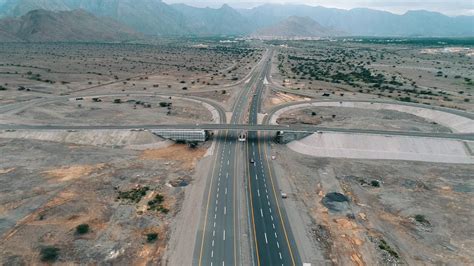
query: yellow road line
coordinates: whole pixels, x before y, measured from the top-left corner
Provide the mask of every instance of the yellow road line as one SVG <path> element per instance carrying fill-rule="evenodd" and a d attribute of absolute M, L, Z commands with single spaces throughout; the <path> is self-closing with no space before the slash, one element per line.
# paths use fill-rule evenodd
<path fill-rule="evenodd" d="M 285 224 L 281 214 L 281 212 L 278 199 L 276 193 L 274 184 L 273 179 L 273 177 L 268 160 L 268 155 L 266 150 L 266 146 L 264 145 L 264 149 L 265 158 L 264 158 L 267 164 L 268 171 L 269 173 L 273 191 L 275 198 L 280 219 L 284 232 L 286 240 L 287 245 L 290 252 L 291 259 L 293 265 L 296 265 L 294 259 L 293 252 L 291 246 L 289 242 L 288 235 L 287 233 Z M 259 145 L 258 146 L 260 152 L 260 137 L 258 140 Z M 264 138 L 266 138 L 266 133 L 264 133 Z"/>
<path fill-rule="evenodd" d="M 234 230 L 234 264 L 237 265 L 237 244 L 236 223 L 235 216 L 236 211 L 238 211 L 236 207 L 236 192 L 237 188 L 236 188 L 237 164 L 237 143 L 235 144 L 234 159 L 234 171 L 233 182 L 234 186 L 233 193 L 233 202 L 234 208 L 233 212 Z"/>
<path fill-rule="evenodd" d="M 202 264 L 202 260 L 203 250 L 205 235 L 207 224 L 207 220 L 209 207 L 211 194 L 212 189 L 213 181 L 215 177 L 214 172 L 215 174 L 215 168 L 217 164 L 218 161 L 219 149 L 222 144 L 218 142 L 218 146 L 216 150 L 216 159 L 212 171 L 211 183 L 209 189 L 208 198 L 205 215 L 205 220 L 203 228 L 202 238 L 201 245 L 199 260 L 199 266 L 203 265 Z M 226 133 L 224 143 L 227 141 L 228 130 Z"/>
<path fill-rule="evenodd" d="M 250 200 L 251 206 L 252 220 L 254 235 L 254 239 L 256 251 L 257 259 L 257 265 L 260 266 L 260 262 L 258 246 L 258 242 L 256 236 L 256 228 L 254 219 L 253 202 L 252 203 L 253 199 L 251 189 L 251 182 L 250 169 L 250 165 L 247 163 L 246 162 L 247 166 L 249 181 L 249 190 Z M 247 148 L 247 153 L 248 155 L 248 151 L 249 141 L 247 141 L 246 150 Z"/>

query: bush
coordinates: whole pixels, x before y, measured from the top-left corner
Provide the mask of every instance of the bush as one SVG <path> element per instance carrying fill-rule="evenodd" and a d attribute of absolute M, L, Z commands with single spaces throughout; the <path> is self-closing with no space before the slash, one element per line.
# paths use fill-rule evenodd
<path fill-rule="evenodd" d="M 60 249 L 56 247 L 52 246 L 46 246 L 48 247 L 43 247 L 40 252 L 41 260 L 41 261 L 46 262 L 53 262 L 57 260 L 59 256 L 59 253 Z"/>
<path fill-rule="evenodd" d="M 158 238 L 158 234 L 156 233 L 148 233 L 147 236 L 147 242 L 150 243 L 151 243 L 157 240 Z"/>
<path fill-rule="evenodd" d="M 141 187 L 135 188 L 129 191 L 119 191 L 118 199 L 121 199 L 129 201 L 133 203 L 138 203 L 146 194 L 150 189 L 148 186 L 144 186 L 146 187 Z"/>
<path fill-rule="evenodd" d="M 418 214 L 416 215 L 415 215 L 414 219 L 419 223 L 427 225 L 431 224 L 429 222 L 424 215 Z"/>
<path fill-rule="evenodd" d="M 400 258 L 399 257 L 398 253 L 391 248 L 386 242 L 386 241 L 382 239 L 379 245 L 379 248 L 386 251 L 392 256 L 396 258 Z"/>
<path fill-rule="evenodd" d="M 370 185 L 371 183 L 371 186 L 376 187 L 380 187 L 380 182 L 376 180 L 372 180 L 374 181 L 371 181 Z"/>
<path fill-rule="evenodd" d="M 80 235 L 86 234 L 88 233 L 90 228 L 88 224 L 81 224 L 76 227 L 76 233 Z"/>

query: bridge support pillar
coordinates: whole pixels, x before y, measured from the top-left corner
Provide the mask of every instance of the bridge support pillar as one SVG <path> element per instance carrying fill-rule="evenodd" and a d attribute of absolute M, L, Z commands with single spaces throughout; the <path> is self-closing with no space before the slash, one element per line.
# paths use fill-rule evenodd
<path fill-rule="evenodd" d="M 299 132 L 297 132 L 279 131 L 276 133 L 275 140 L 276 142 L 280 144 L 286 144 L 292 141 L 298 140 L 308 136 L 312 134 L 311 133 Z"/>

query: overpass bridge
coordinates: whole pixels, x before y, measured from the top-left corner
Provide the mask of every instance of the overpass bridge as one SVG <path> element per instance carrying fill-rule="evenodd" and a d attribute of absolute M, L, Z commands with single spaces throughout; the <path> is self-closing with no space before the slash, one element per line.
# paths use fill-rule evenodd
<path fill-rule="evenodd" d="M 399 136 L 424 137 L 431 138 L 456 139 L 461 140 L 474 141 L 474 133 L 436 133 L 412 131 L 395 131 L 379 130 L 363 129 L 335 128 L 321 127 L 309 125 L 260 125 L 238 124 L 186 124 L 172 125 L 168 124 L 152 125 L 120 125 L 98 126 L 74 126 L 52 125 L 4 125 L 0 125 L 0 130 L 58 130 L 73 131 L 96 130 L 125 130 L 142 131 L 146 130 L 159 135 L 165 132 L 169 135 L 163 137 L 168 138 L 174 134 L 183 134 L 183 132 L 189 132 L 194 138 L 198 137 L 195 132 L 202 132 L 198 134 L 207 134 L 211 131 L 235 131 L 240 132 L 244 131 L 251 132 L 273 132 L 281 134 L 296 134 L 300 133 L 305 134 L 332 132 L 355 134 L 371 134 L 376 135 Z"/>

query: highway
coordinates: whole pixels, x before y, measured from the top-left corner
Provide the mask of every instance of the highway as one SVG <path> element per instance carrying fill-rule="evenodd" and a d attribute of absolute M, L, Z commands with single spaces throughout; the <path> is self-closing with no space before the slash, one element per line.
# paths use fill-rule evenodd
<path fill-rule="evenodd" d="M 0 130 L 66 130 L 70 131 L 103 130 L 148 130 L 152 132 L 162 130 L 201 130 L 216 131 L 216 148 L 213 155 L 215 159 L 207 178 L 207 186 L 204 195 L 204 205 L 195 207 L 201 209 L 202 213 L 200 221 L 189 221 L 200 223 L 193 254 L 193 265 L 247 265 L 249 260 L 255 265 L 303 265 L 283 206 L 283 202 L 271 162 L 271 156 L 268 152 L 272 138 L 277 131 L 293 133 L 321 133 L 330 132 L 354 134 L 362 134 L 452 139 L 474 141 L 474 134 L 438 133 L 339 128 L 332 128 L 307 125 L 278 125 L 258 124 L 258 115 L 261 109 L 265 87 L 264 80 L 271 80 L 270 70 L 273 51 L 269 49 L 246 78 L 231 86 L 242 86 L 231 109 L 232 117 L 227 124 L 224 109 L 212 100 L 180 95 L 175 95 L 205 102 L 213 106 L 219 113 L 221 120 L 219 124 L 108 125 L 88 126 L 0 124 Z M 54 98 L 36 99 L 26 103 L 11 104 L 0 107 L 0 112 L 17 112 L 32 106 L 67 100 L 73 96 L 63 96 Z M 238 136 L 243 130 L 248 132 L 247 143 L 237 142 Z M 129 95 L 117 93 L 108 95 L 96 94 L 75 97 L 100 97 Z M 471 117 L 470 113 L 448 109 L 450 113 Z M 304 95 L 284 88 L 272 86 L 275 91 L 287 92 Z M 269 115 L 280 109 L 297 103 L 291 103 L 277 106 Z M 138 96 L 165 96 L 145 93 L 131 93 Z M 247 247 L 252 253 L 248 256 L 242 255 Z M 422 106 L 426 108 L 431 108 L 446 111 L 444 108 Z M 251 240 L 245 241 L 243 235 L 248 235 Z M 249 207 L 240 204 L 246 200 Z M 405 103 L 389 102 L 399 104 L 414 105 Z M 243 213 L 248 220 L 244 220 Z"/>
<path fill-rule="evenodd" d="M 241 145 L 237 141 L 237 137 L 240 132 L 233 130 L 231 131 L 225 128 L 220 129 L 216 128 L 218 132 L 216 137 L 219 139 L 214 165 L 210 173 L 211 174 L 208 188 L 205 194 L 205 203 L 203 219 L 198 234 L 195 247 L 193 261 L 195 265 L 244 265 L 245 263 L 241 261 L 241 218 L 240 216 L 242 207 L 239 203 L 242 196 L 239 193 L 238 184 L 240 184 L 239 173 L 239 168 L 237 164 L 239 157 L 241 160 Z M 261 74 L 261 66 L 271 55 L 268 51 L 256 68 L 252 71 L 250 81 L 243 86 L 232 109 L 232 116 L 229 126 L 235 126 L 246 121 L 247 117 L 248 103 L 247 99 L 251 98 L 253 86 Z"/>
<path fill-rule="evenodd" d="M 254 261 L 256 265 L 301 265 L 301 263 L 291 231 L 288 220 L 280 203 L 281 197 L 269 163 L 268 153 L 264 152 L 266 150 L 267 138 L 254 131 L 248 132 L 248 139 L 246 147 L 247 153 L 247 162 L 248 194 L 251 209 L 252 233 L 254 240 L 254 244 L 253 248 L 255 252 Z M 260 111 L 264 89 L 263 81 L 270 68 L 270 60 L 266 62 L 263 72 L 257 82 L 255 94 L 253 96 L 249 113 L 249 127 L 258 125 L 257 115 Z"/>

